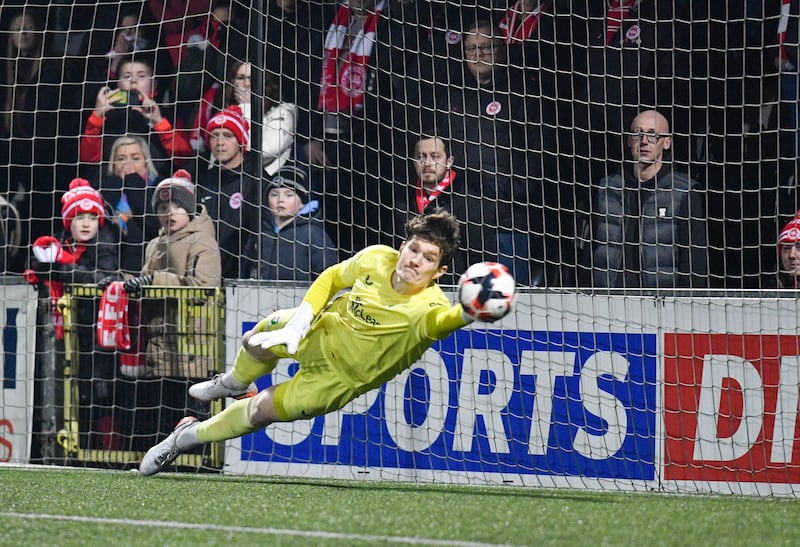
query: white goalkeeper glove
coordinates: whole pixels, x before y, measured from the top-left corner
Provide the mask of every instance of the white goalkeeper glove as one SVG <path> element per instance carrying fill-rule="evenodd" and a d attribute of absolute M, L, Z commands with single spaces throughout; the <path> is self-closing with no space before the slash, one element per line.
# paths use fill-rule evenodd
<path fill-rule="evenodd" d="M 283 328 L 272 331 L 262 332 L 257 333 L 250 337 L 248 345 L 252 347 L 259 347 L 265 351 L 277 345 L 285 344 L 289 354 L 295 354 L 302 339 L 308 331 L 314 316 L 313 309 L 309 303 L 303 302 L 298 308 L 294 316 L 287 323 Z"/>

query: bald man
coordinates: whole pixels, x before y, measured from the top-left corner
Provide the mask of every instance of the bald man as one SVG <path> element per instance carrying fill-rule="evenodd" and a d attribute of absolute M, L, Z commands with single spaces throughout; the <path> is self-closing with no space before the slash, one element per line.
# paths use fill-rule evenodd
<path fill-rule="evenodd" d="M 632 161 L 626 162 L 621 171 L 602 179 L 597 187 L 593 212 L 593 228 L 590 270 L 592 275 L 592 287 L 599 288 L 703 288 L 708 286 L 708 265 L 704 199 L 700 185 L 685 173 L 676 171 L 665 157 L 672 145 L 668 118 L 654 110 L 647 110 L 638 114 L 631 123 L 627 139 Z"/>

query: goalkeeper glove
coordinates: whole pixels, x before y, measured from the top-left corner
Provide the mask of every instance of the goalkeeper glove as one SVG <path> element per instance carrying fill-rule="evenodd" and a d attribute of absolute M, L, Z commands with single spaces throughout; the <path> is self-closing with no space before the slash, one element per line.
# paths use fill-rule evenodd
<path fill-rule="evenodd" d="M 264 351 L 281 344 L 285 344 L 289 354 L 295 354 L 302 339 L 307 333 L 314 318 L 314 314 L 313 309 L 309 303 L 303 302 L 297 309 L 294 316 L 287 323 L 283 328 L 277 330 L 257 333 L 250 338 L 248 342 L 250 346 L 260 346 Z"/>

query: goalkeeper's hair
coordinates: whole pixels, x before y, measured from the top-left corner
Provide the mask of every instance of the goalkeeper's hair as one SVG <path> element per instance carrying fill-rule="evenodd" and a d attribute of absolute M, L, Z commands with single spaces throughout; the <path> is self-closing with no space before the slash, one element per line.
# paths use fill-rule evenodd
<path fill-rule="evenodd" d="M 461 240 L 459 222 L 452 214 L 441 208 L 437 208 L 430 213 L 416 216 L 408 220 L 405 225 L 406 238 L 407 242 L 415 236 L 438 245 L 441 251 L 441 257 L 439 265 L 449 264 L 458 249 Z"/>

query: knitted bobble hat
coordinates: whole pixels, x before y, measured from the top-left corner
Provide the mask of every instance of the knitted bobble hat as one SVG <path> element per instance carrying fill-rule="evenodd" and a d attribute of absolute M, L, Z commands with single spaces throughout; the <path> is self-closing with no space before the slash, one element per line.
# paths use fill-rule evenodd
<path fill-rule="evenodd" d="M 206 139 L 208 147 L 211 148 L 210 141 L 210 135 L 213 130 L 221 128 L 225 128 L 231 131 L 235 136 L 238 142 L 242 147 L 242 153 L 246 153 L 249 145 L 249 138 L 250 124 L 243 116 L 241 108 L 237 105 L 232 105 L 210 119 L 206 127 Z"/>
<path fill-rule="evenodd" d="M 192 216 L 196 211 L 195 185 L 192 181 L 191 176 L 187 171 L 180 169 L 175 172 L 172 177 L 162 180 L 156 187 L 152 199 L 153 212 L 157 211 L 159 203 L 164 202 L 172 202 L 182 207 Z"/>
<path fill-rule="evenodd" d="M 61 198 L 62 206 L 61 214 L 65 228 L 70 231 L 72 220 L 79 214 L 89 213 L 97 215 L 100 226 L 102 227 L 104 223 L 104 200 L 101 194 L 90 185 L 88 180 L 80 178 L 75 178 L 70 182 L 69 189 Z"/>
<path fill-rule="evenodd" d="M 779 251 L 782 244 L 795 244 L 800 242 L 800 211 L 798 211 L 795 217 L 791 221 L 786 224 L 779 234 L 778 245 Z"/>

